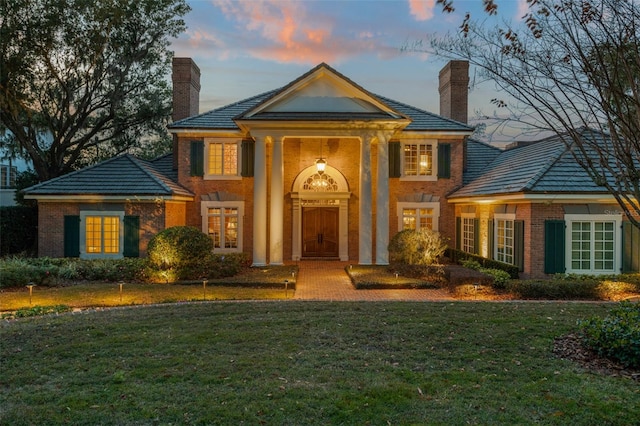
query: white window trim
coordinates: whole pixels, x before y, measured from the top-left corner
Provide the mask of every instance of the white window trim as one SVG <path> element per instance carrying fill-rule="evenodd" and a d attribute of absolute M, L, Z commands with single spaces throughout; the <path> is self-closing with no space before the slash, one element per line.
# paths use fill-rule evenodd
<path fill-rule="evenodd" d="M 201 212 L 202 232 L 208 235 L 208 208 L 237 208 L 238 212 L 238 248 L 214 248 L 213 253 L 231 253 L 242 252 L 243 248 L 244 208 L 244 201 L 203 201 L 201 204 Z"/>
<path fill-rule="evenodd" d="M 566 226 L 565 239 L 565 257 L 566 273 L 582 274 L 589 275 L 607 275 L 620 273 L 622 266 L 622 221 L 623 219 L 622 214 L 617 215 L 613 214 L 603 214 L 599 215 L 591 214 L 566 214 L 564 218 Z M 612 270 L 595 270 L 593 267 L 594 263 L 591 257 L 591 270 L 580 269 L 576 270 L 571 268 L 571 260 L 572 252 L 571 247 L 572 239 L 571 230 L 573 221 L 578 222 L 614 222 L 614 266 Z"/>
<path fill-rule="evenodd" d="M 513 228 L 514 234 L 512 239 L 514 244 L 511 247 L 513 253 L 512 256 L 515 262 L 515 225 L 516 215 L 513 213 L 495 213 L 494 216 L 494 236 L 493 234 L 494 249 L 493 258 L 496 260 L 503 261 L 498 259 L 498 230 L 497 221 L 500 220 L 510 221 L 513 222 Z M 508 264 L 513 264 L 512 262 Z"/>
<path fill-rule="evenodd" d="M 399 231 L 403 230 L 403 209 L 418 209 L 431 208 L 434 210 L 433 219 L 433 231 L 439 231 L 440 204 L 439 202 L 398 202 L 397 205 L 398 227 Z"/>
<path fill-rule="evenodd" d="M 435 139 L 417 139 L 415 140 L 411 140 L 401 141 L 401 154 L 400 152 L 401 175 L 399 179 L 402 181 L 438 181 L 438 141 Z M 432 145 L 432 174 L 428 176 L 409 176 L 405 175 L 405 145 L 410 144 Z"/>
<path fill-rule="evenodd" d="M 79 231 L 80 237 L 80 259 L 120 259 L 124 257 L 124 217 L 125 215 L 123 211 L 93 211 L 88 210 L 80 212 L 80 227 Z M 86 253 L 86 216 L 96 216 L 103 217 L 110 216 L 115 216 L 119 217 L 119 252 L 114 254 L 96 253 Z"/>
<path fill-rule="evenodd" d="M 461 226 L 460 233 L 460 237 L 461 239 L 460 244 L 460 248 L 463 252 L 464 250 L 464 220 L 467 219 L 471 219 L 475 221 L 476 217 L 475 213 L 462 213 L 460 217 L 461 217 L 461 221 L 460 226 Z M 474 245 L 476 239 L 475 232 L 479 232 L 479 230 L 474 227 L 473 232 L 474 232 L 473 241 Z M 474 246 L 472 251 L 478 252 L 479 248 Z M 469 253 L 473 254 L 473 252 L 466 252 Z"/>
<path fill-rule="evenodd" d="M 241 140 L 233 138 L 204 138 L 204 171 L 203 180 L 241 180 L 242 151 Z M 235 144 L 237 145 L 237 167 L 236 165 L 237 174 L 233 175 L 228 175 L 208 174 L 209 166 L 209 158 L 210 144 L 212 143 Z"/>

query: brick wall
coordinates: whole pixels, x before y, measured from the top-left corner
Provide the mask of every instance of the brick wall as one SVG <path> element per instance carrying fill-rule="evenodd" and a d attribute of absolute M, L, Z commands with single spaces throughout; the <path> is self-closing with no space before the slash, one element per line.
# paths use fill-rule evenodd
<path fill-rule="evenodd" d="M 73 203 L 38 202 L 38 257 L 64 257 L 64 216 L 69 215 L 79 215 L 79 205 Z"/>

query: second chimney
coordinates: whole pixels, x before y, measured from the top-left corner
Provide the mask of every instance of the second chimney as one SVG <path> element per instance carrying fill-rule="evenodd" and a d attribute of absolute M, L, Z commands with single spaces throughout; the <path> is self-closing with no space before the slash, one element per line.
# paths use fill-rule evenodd
<path fill-rule="evenodd" d="M 176 121 L 199 114 L 200 69 L 191 58 L 174 58 L 172 63 L 173 101 L 173 107 L 172 120 Z"/>
<path fill-rule="evenodd" d="M 440 111 L 440 115 L 466 124 L 468 120 L 468 96 L 469 74 L 469 62 L 461 60 L 453 60 L 446 64 L 442 69 L 439 74 Z"/>

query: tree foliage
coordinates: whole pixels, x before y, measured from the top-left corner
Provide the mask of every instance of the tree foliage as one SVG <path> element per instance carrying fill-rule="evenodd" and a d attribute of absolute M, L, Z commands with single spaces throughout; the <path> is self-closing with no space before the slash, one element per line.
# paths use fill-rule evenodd
<path fill-rule="evenodd" d="M 190 9 L 184 0 L 13 0 L 3 1 L 0 16 L 0 122 L 12 133 L 4 142 L 5 146 L 31 160 L 40 180 L 47 180 L 99 160 L 142 146 L 150 135 L 166 135 L 165 126 L 171 110 L 169 80 L 171 55 L 168 49 L 170 39 L 179 35 L 186 28 L 182 17 Z"/>
<path fill-rule="evenodd" d="M 484 78 L 494 81 L 499 91 L 516 100 L 517 105 L 497 96 L 491 102 L 500 110 L 507 111 L 505 122 L 518 122 L 530 129 L 549 131 L 561 137 L 572 152 L 576 160 L 590 175 L 596 183 L 612 194 L 631 222 L 640 227 L 640 8 L 635 0 L 527 0 L 527 9 L 520 22 L 501 20 L 498 0 L 484 0 L 485 12 L 479 19 L 466 13 L 458 32 L 430 40 L 429 49 L 441 57 L 467 59 Z M 462 2 L 451 0 L 437 0 L 445 13 L 453 13 Z M 420 43 L 405 48 L 409 50 L 425 50 Z"/>

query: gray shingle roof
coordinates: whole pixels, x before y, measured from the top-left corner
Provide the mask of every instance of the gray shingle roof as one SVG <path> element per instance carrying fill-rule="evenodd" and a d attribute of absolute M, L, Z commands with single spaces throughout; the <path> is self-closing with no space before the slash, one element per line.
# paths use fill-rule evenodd
<path fill-rule="evenodd" d="M 482 173 L 502 152 L 499 148 L 490 145 L 483 142 L 468 138 L 467 143 L 466 169 L 463 175 L 463 183 L 467 184 L 479 177 Z"/>
<path fill-rule="evenodd" d="M 460 189 L 448 197 L 452 198 L 511 194 L 520 193 L 607 193 L 606 189 L 596 184 L 587 173 L 576 161 L 573 155 L 566 145 L 561 136 L 552 136 L 530 145 L 505 151 L 501 153 L 476 177 Z"/>
<path fill-rule="evenodd" d="M 169 125 L 169 129 L 183 129 L 240 130 L 234 120 L 260 104 L 276 96 L 298 81 L 321 67 L 325 67 L 385 105 L 390 109 L 408 117 L 412 122 L 404 129 L 411 130 L 460 131 L 470 132 L 474 129 L 467 125 L 382 96 L 377 95 L 367 91 L 326 64 L 322 63 L 292 82 L 280 88 L 273 90 L 206 112 L 202 114 L 177 121 Z M 359 115 L 352 113 L 327 113 L 320 112 L 309 114 L 284 114 L 262 113 L 252 116 L 251 119 L 298 120 L 302 119 L 313 120 L 351 120 L 358 119 L 369 120 L 390 118 L 390 115 L 384 114 Z"/>
<path fill-rule="evenodd" d="M 110 195 L 123 196 L 170 196 L 174 195 L 187 196 L 194 196 L 191 192 L 180 185 L 164 173 L 170 167 L 171 156 L 165 156 L 151 162 L 140 159 L 128 154 L 124 154 L 107 160 L 92 166 L 50 180 L 25 189 L 26 195 L 99 195 L 106 196 Z"/>

